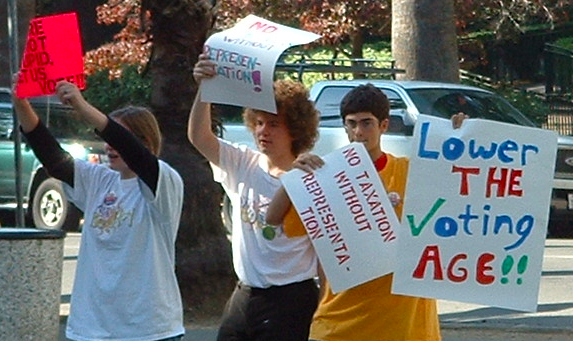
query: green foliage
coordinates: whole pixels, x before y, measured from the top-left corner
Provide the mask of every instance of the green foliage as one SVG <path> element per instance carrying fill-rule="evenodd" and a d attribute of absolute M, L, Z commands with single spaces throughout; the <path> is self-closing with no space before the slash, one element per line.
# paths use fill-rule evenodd
<path fill-rule="evenodd" d="M 543 97 L 536 93 L 516 90 L 511 84 L 502 83 L 493 88 L 488 88 L 489 90 L 498 94 L 504 98 L 523 114 L 539 127 L 546 122 L 546 118 L 551 113 L 550 108 L 544 97 Z M 483 86 L 473 84 L 473 85 L 484 88 Z"/>
<path fill-rule="evenodd" d="M 324 64 L 334 63 L 338 65 L 351 65 L 350 60 L 336 52 L 333 48 L 325 47 L 318 47 L 313 49 L 294 48 L 289 50 L 282 56 L 281 61 L 288 64 L 299 63 L 303 60 L 307 63 Z M 393 66 L 393 61 L 390 49 L 390 43 L 386 41 L 381 41 L 374 43 L 365 44 L 363 48 L 363 59 L 373 61 L 368 64 L 374 67 L 385 68 L 389 68 Z M 353 73 L 341 73 L 333 74 L 327 73 L 307 72 L 303 73 L 302 82 L 308 89 L 315 83 L 321 80 L 340 79 L 354 79 Z M 277 78 L 298 80 L 298 75 L 294 72 L 277 72 Z M 369 78 L 389 78 L 390 74 L 380 74 L 378 75 L 369 75 Z M 341 47 L 348 50 L 348 45 Z"/>
<path fill-rule="evenodd" d="M 533 92 L 517 91 L 510 86 L 502 86 L 495 91 L 502 96 L 512 104 L 516 108 L 538 126 L 540 126 L 546 122 L 547 117 L 550 113 L 550 108 L 545 99 L 534 93 Z"/>
<path fill-rule="evenodd" d="M 109 113 L 116 109 L 127 105 L 150 106 L 151 92 L 151 81 L 148 76 L 142 74 L 138 71 L 138 67 L 134 65 L 123 66 L 121 77 L 113 79 L 109 79 L 109 70 L 105 69 L 87 77 L 87 87 L 83 94 L 86 100 L 104 113 Z"/>
<path fill-rule="evenodd" d="M 562 38 L 555 41 L 555 45 L 566 49 L 573 50 L 573 37 L 565 37 L 567 38 Z"/>

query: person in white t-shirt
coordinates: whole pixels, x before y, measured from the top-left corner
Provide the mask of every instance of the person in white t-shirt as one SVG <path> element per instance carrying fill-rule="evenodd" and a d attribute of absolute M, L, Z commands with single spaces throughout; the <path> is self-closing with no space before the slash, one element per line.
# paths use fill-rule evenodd
<path fill-rule="evenodd" d="M 310 323 L 318 301 L 318 290 L 313 278 L 317 275 L 317 258 L 306 233 L 299 234 L 284 230 L 283 225 L 273 226 L 266 224 L 265 217 L 267 206 L 280 185 L 279 176 L 291 169 L 293 162 L 298 154 L 311 149 L 318 136 L 318 113 L 309 99 L 307 91 L 301 83 L 290 81 L 276 81 L 274 87 L 278 114 L 246 108 L 243 117 L 247 126 L 252 132 L 259 151 L 233 144 L 219 138 L 211 131 L 211 104 L 202 102 L 198 91 L 189 119 L 188 136 L 193 145 L 213 164 L 221 170 L 221 183 L 232 203 L 232 241 L 233 261 L 238 283 L 225 308 L 217 340 L 222 341 L 282 341 L 307 341 Z M 215 63 L 202 53 L 194 69 L 194 77 L 197 82 L 216 76 Z"/>
<path fill-rule="evenodd" d="M 178 173 L 167 164 L 157 158 L 161 145 L 161 135 L 156 119 L 150 111 L 141 107 L 128 107 L 114 111 L 108 117 L 85 101 L 77 87 L 73 83 L 59 82 L 56 88 L 61 101 L 72 106 L 78 114 L 95 128 L 97 133 L 106 141 L 106 153 L 109 159 L 109 167 L 74 159 L 64 151 L 35 113 L 27 100 L 14 98 L 15 106 L 22 130 L 36 155 L 50 175 L 62 181 L 67 198 L 84 212 L 84 222 L 66 333 L 67 338 L 83 341 L 96 340 L 136 341 L 181 340 L 184 333 L 182 302 L 175 274 L 175 241 L 180 220 L 183 196 L 183 182 Z"/>

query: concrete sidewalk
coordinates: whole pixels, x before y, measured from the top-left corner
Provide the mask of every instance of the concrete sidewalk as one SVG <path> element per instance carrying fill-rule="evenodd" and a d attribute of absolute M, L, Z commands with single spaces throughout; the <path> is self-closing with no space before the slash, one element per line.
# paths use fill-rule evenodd
<path fill-rule="evenodd" d="M 443 341 L 465 341 L 502 340 L 539 341 L 543 340 L 562 341 L 573 341 L 573 240 L 554 239 L 547 240 L 544 257 L 537 312 L 529 313 L 465 303 L 439 300 L 438 307 L 443 337 Z M 64 280 L 62 284 L 61 325 L 60 341 L 65 341 L 64 332 L 65 321 L 69 312 L 69 295 L 71 291 L 71 282 L 75 268 L 74 255 L 78 256 L 73 238 L 79 239 L 79 235 L 70 234 L 66 239 L 64 270 Z M 186 328 L 187 332 L 184 341 L 215 341 L 217 326 L 190 326 Z"/>

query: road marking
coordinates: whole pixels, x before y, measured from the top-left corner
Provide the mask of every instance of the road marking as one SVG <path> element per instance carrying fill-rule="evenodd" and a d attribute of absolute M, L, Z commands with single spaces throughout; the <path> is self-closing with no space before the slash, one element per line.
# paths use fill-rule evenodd
<path fill-rule="evenodd" d="M 573 255 L 544 255 L 544 258 L 551 258 L 568 259 L 573 259 Z"/>

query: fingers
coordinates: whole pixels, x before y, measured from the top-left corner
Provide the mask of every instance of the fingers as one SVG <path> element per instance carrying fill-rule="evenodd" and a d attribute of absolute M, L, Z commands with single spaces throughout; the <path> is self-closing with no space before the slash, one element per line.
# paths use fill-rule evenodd
<path fill-rule="evenodd" d="M 193 71 L 193 76 L 195 80 L 199 83 L 204 79 L 208 79 L 214 77 L 216 74 L 216 68 L 215 70 L 216 65 L 213 61 L 209 60 L 209 56 L 204 53 L 199 56 L 199 60 L 195 65 Z"/>
<path fill-rule="evenodd" d="M 56 84 L 56 93 L 59 98 L 61 102 L 67 105 L 73 105 L 78 102 L 78 101 L 82 96 L 77 86 L 70 82 L 65 81 L 61 81 Z"/>
<path fill-rule="evenodd" d="M 470 117 L 462 112 L 461 112 L 452 116 L 451 119 L 453 128 L 456 129 L 460 128 L 464 120 L 469 118 Z"/>
<path fill-rule="evenodd" d="M 306 172 L 312 172 L 317 169 L 324 165 L 324 161 L 318 156 L 314 154 L 307 153 L 303 153 L 298 156 L 293 163 L 293 168 L 297 168 L 302 170 Z"/>

